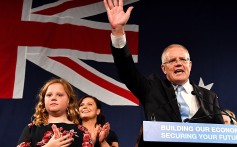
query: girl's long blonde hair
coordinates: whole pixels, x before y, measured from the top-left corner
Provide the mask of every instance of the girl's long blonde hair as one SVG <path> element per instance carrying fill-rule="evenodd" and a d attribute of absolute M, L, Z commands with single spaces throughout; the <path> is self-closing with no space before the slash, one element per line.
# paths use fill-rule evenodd
<path fill-rule="evenodd" d="M 58 83 L 62 84 L 69 98 L 69 104 L 67 108 L 67 116 L 68 120 L 69 120 L 76 124 L 80 124 L 79 123 L 78 119 L 79 115 L 77 107 L 77 96 L 74 89 L 73 88 L 70 83 L 65 80 L 61 78 L 53 78 L 49 80 L 48 80 L 40 90 L 37 96 L 38 100 L 39 100 L 35 108 L 35 113 L 34 113 L 32 118 L 35 125 L 48 124 L 48 112 L 46 111 L 45 104 L 44 100 L 46 92 L 48 88 L 51 84 Z"/>

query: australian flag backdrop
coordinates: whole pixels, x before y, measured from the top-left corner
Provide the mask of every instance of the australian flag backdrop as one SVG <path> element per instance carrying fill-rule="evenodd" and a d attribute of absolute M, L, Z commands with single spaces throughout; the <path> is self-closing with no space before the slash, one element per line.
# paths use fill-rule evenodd
<path fill-rule="evenodd" d="M 22 130 L 31 120 L 37 100 L 36 96 L 43 83 L 53 77 L 62 77 L 71 83 L 77 91 L 79 97 L 88 94 L 96 96 L 102 103 L 102 110 L 111 125 L 111 129 L 118 135 L 120 147 L 131 147 L 135 146 L 140 127 L 144 118 L 143 109 L 138 100 L 119 79 L 111 54 L 110 46 L 110 36 L 111 30 L 102 0 L 1 0 L 0 5 L 0 99 L 0 147 L 15 147 Z M 146 76 L 153 72 L 163 75 L 160 67 L 161 63 L 160 58 L 162 50 L 171 43 L 181 43 L 189 49 L 193 64 L 190 79 L 199 85 L 218 93 L 221 109 L 228 108 L 237 113 L 237 92 L 234 84 L 237 83 L 237 9 L 225 6 L 216 2 L 208 6 L 206 1 L 193 1 L 189 3 L 170 1 L 124 0 L 125 10 L 130 6 L 134 6 L 130 19 L 126 26 L 126 32 L 128 43 L 138 68 Z"/>

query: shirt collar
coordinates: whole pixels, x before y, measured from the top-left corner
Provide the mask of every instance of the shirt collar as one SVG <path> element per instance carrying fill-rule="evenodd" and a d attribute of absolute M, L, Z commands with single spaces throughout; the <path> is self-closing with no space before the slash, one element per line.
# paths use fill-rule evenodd
<path fill-rule="evenodd" d="M 191 84 L 190 83 L 189 78 L 188 81 L 184 84 L 182 85 L 184 89 L 184 90 L 187 94 L 191 94 L 191 93 L 193 90 L 193 88 Z M 173 85 L 174 89 L 176 89 L 178 85 Z"/>

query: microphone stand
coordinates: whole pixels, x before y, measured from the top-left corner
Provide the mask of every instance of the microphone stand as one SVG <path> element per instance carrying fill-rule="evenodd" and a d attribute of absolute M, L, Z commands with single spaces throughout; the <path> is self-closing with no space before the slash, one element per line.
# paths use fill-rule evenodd
<path fill-rule="evenodd" d="M 214 104 L 209 102 L 202 97 L 202 95 L 194 90 L 194 91 L 191 92 L 192 95 L 196 95 L 199 99 L 201 99 L 209 104 L 213 106 L 215 106 L 215 108 L 216 108 L 225 114 L 212 114 L 207 116 L 218 115 L 227 115 L 230 119 L 231 124 L 235 124 L 234 123 L 233 119 L 234 120 L 236 121 L 237 120 L 228 113 L 224 110 L 223 110 L 219 107 L 215 105 Z M 191 120 L 193 119 L 188 119 L 187 122 L 190 120 Z M 200 118 L 201 117 L 197 118 L 200 119 Z"/>

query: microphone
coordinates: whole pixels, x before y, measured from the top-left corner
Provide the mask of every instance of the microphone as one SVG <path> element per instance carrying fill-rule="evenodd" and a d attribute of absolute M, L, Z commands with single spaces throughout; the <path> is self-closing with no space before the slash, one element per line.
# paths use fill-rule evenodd
<path fill-rule="evenodd" d="M 196 92 L 195 90 L 191 92 L 192 95 L 196 95 L 199 99 L 201 99 L 209 104 L 213 106 L 225 114 L 220 113 L 210 114 L 206 116 L 200 117 L 189 119 L 190 118 L 183 120 L 186 122 L 191 122 L 195 120 L 211 116 L 220 115 L 226 115 L 230 118 L 231 124 L 235 124 L 234 123 L 233 119 L 234 120 L 236 121 L 237 120 L 228 113 L 227 112 L 216 105 L 212 103 L 211 103 L 202 97 L 202 94 L 200 92 Z"/>
<path fill-rule="evenodd" d="M 223 115 L 225 114 L 217 113 L 213 113 L 215 114 L 211 114 L 199 117 L 191 118 L 187 118 L 182 121 L 185 122 L 195 122 L 195 120 L 197 120 L 208 117 L 218 115 Z"/>

